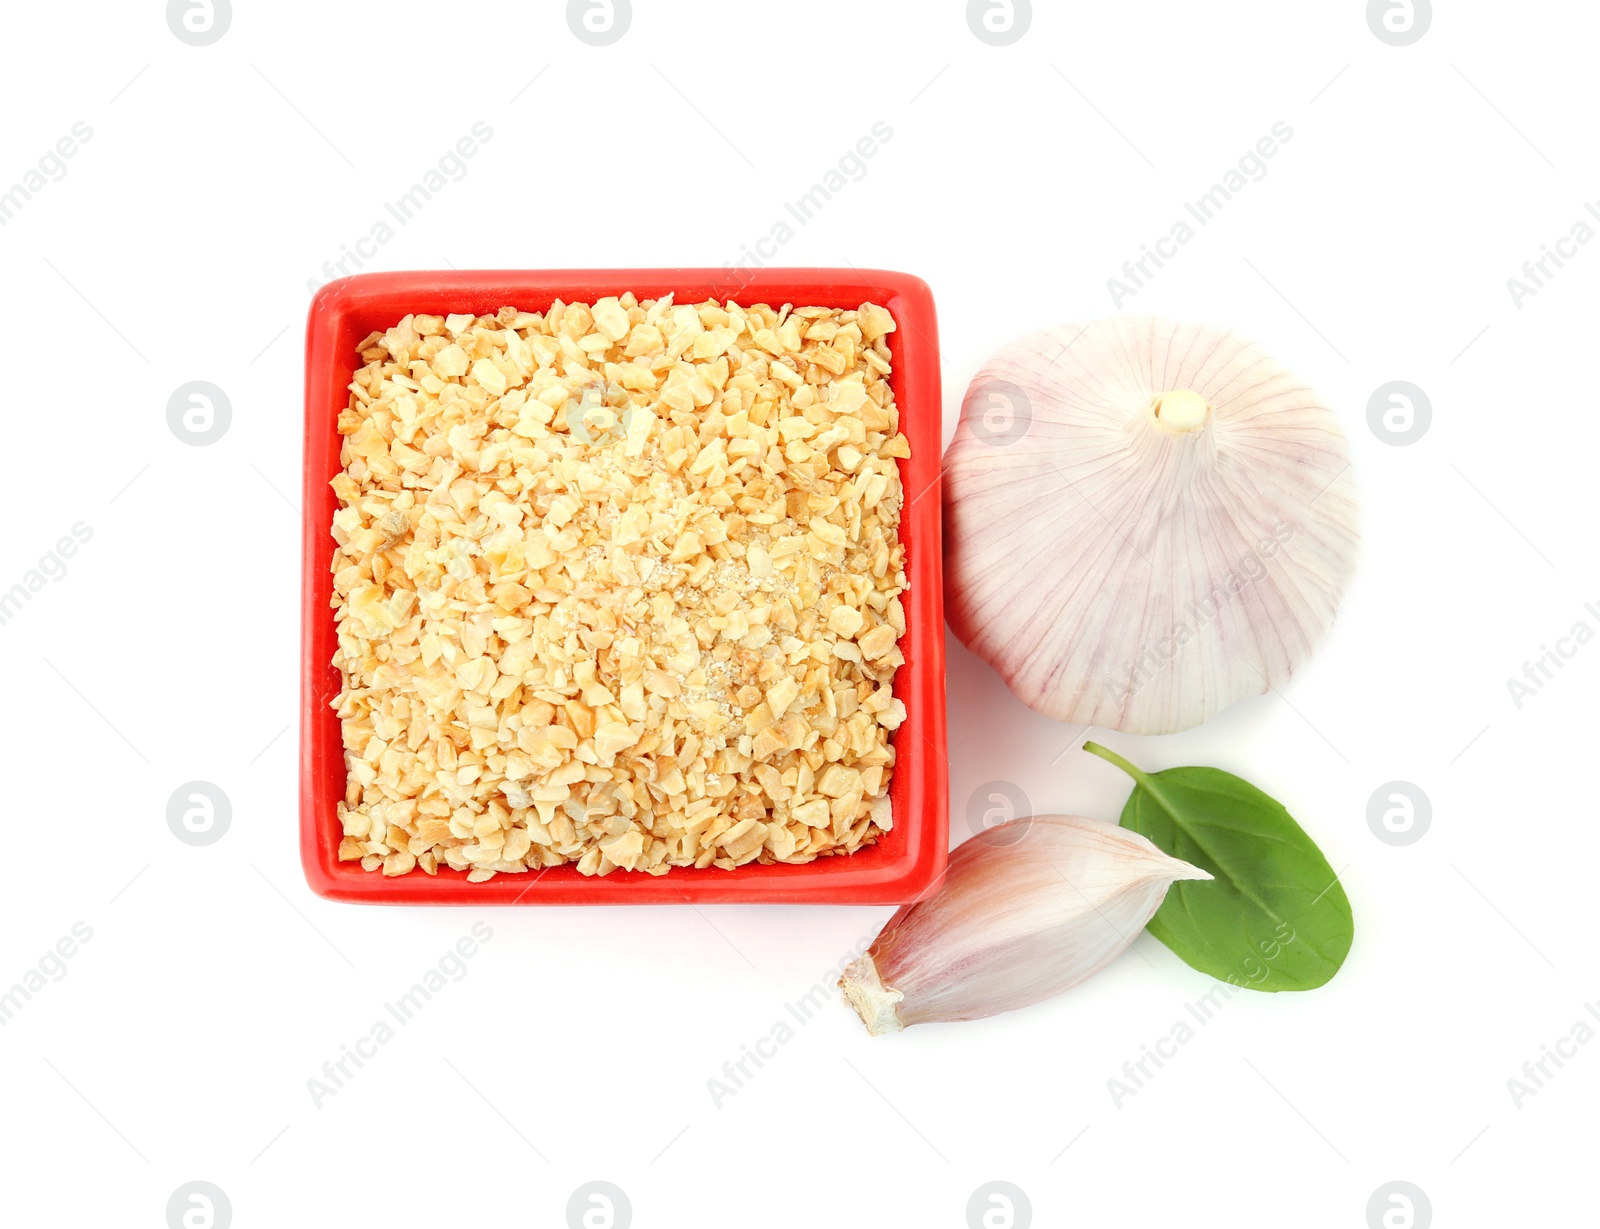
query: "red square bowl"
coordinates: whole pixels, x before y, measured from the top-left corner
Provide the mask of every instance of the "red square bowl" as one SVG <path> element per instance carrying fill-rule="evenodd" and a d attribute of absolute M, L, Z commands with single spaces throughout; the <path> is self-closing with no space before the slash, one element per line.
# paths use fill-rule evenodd
<path fill-rule="evenodd" d="M 935 309 L 929 287 L 914 275 L 853 269 L 705 269 L 397 272 L 360 275 L 332 282 L 316 293 L 308 316 L 305 402 L 301 756 L 301 850 L 310 888 L 326 898 L 378 904 L 593 904 L 694 902 L 905 903 L 928 893 L 945 868 L 948 840 L 940 523 L 941 397 Z M 329 483 L 340 470 L 339 412 L 346 406 L 360 340 L 409 314 L 492 313 L 504 306 L 543 312 L 556 300 L 585 302 L 630 291 L 642 300 L 672 293 L 680 304 L 710 300 L 852 308 L 867 300 L 887 307 L 899 326 L 890 336 L 893 389 L 912 456 L 899 462 L 907 500 L 901 526 L 910 585 L 903 599 L 908 622 L 894 691 L 905 703 L 908 717 L 893 737 L 897 761 L 890 781 L 893 827 L 870 848 L 797 866 L 748 864 L 733 870 L 676 868 L 661 876 L 618 870 L 603 877 L 582 875 L 571 865 L 470 884 L 464 874 L 441 867 L 433 878 L 418 871 L 391 879 L 337 859 L 341 830 L 335 811 L 347 781 L 339 721 L 330 705 L 340 689 L 331 598 L 332 519 L 338 503 Z"/>

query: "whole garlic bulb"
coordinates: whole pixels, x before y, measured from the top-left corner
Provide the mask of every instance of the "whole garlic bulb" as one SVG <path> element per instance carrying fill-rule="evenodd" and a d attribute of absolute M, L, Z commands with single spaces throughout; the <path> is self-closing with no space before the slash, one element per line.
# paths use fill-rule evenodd
<path fill-rule="evenodd" d="M 1020 818 L 990 828 L 952 851 L 946 876 L 935 895 L 897 911 L 864 956 L 848 965 L 839 984 L 872 1035 L 897 1031 L 916 1023 L 976 1019 L 1023 1007 L 1060 993 L 1100 971 L 1132 943 L 1158 909 L 1171 882 L 1181 879 L 1211 879 L 1211 874 L 1164 853 L 1142 835 L 1114 824 L 1069 815 Z"/>
<path fill-rule="evenodd" d="M 1118 318 L 1039 331 L 1002 348 L 972 380 L 944 466 L 947 616 L 955 636 L 995 667 L 1023 702 L 1055 719 L 1142 734 L 1170 733 L 1197 725 L 1230 705 L 1284 683 L 1308 658 L 1328 629 L 1357 552 L 1357 507 L 1347 442 L 1337 418 L 1312 390 L 1254 345 L 1223 329 L 1142 318 Z"/>

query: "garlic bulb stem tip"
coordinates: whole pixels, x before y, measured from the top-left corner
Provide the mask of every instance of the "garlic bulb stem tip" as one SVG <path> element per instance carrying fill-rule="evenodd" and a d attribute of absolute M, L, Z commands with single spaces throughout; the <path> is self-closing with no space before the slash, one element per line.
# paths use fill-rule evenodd
<path fill-rule="evenodd" d="M 1178 389 L 1156 395 L 1151 401 L 1151 409 L 1159 424 L 1164 428 L 1176 434 L 1184 434 L 1197 430 L 1206 423 L 1212 408 L 1201 395 L 1189 389 Z"/>

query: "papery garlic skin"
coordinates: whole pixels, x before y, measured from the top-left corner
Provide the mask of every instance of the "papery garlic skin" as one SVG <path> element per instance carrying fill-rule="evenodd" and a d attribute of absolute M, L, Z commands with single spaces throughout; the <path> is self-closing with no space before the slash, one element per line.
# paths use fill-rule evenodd
<path fill-rule="evenodd" d="M 1159 907 L 1173 880 L 1212 878 L 1205 871 L 1165 854 L 1140 834 L 1116 825 L 1080 817 L 1046 816 L 1012 820 L 960 845 L 951 853 L 945 877 L 934 896 L 898 910 L 865 955 L 847 967 L 839 984 L 873 1036 L 919 1023 L 980 1018 L 1020 1008 L 1060 993 L 1103 969 L 1133 942 Z"/>
<path fill-rule="evenodd" d="M 944 467 L 946 614 L 954 635 L 995 667 L 1024 703 L 1058 720 L 1142 734 L 1171 733 L 1195 726 L 1236 702 L 1280 686 L 1304 664 L 1329 628 L 1358 550 L 1357 503 L 1347 440 L 1336 416 L 1313 391 L 1253 344 L 1223 329 L 1121 316 L 1090 325 L 1045 329 L 1006 346 L 973 378 Z M 996 388 L 1011 402 L 1007 430 L 997 432 L 988 419 Z"/>

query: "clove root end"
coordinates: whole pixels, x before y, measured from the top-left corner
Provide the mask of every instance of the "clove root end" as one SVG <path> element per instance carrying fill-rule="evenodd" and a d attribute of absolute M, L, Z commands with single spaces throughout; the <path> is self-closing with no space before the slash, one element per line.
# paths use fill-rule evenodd
<path fill-rule="evenodd" d="M 874 1036 L 902 1031 L 904 1027 L 898 1016 L 896 1005 L 904 998 L 903 994 L 883 985 L 873 958 L 867 954 L 852 962 L 845 968 L 838 984 L 843 990 L 847 1001 L 863 1021 L 870 1035 Z"/>

